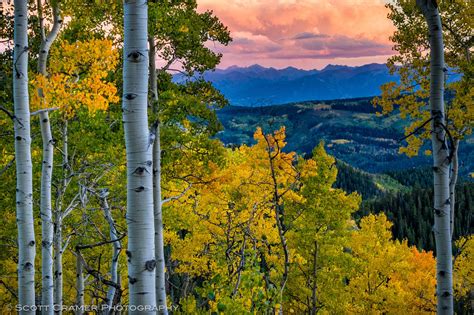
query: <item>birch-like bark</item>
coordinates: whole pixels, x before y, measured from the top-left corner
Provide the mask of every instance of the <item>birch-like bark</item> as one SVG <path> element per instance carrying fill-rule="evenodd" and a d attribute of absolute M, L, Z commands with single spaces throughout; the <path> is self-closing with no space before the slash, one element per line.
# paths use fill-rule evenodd
<path fill-rule="evenodd" d="M 155 271 L 156 264 L 154 242 L 153 178 L 152 143 L 148 127 L 148 115 L 147 111 L 148 95 L 147 9 L 147 0 L 124 0 L 124 50 L 123 87 L 123 118 L 125 137 L 127 161 L 127 192 L 128 260 L 129 286 L 129 309 L 131 314 L 156 314 Z"/>
<path fill-rule="evenodd" d="M 43 308 L 43 314 L 53 314 L 54 310 L 53 289 L 53 224 L 52 209 L 51 188 L 52 178 L 53 156 L 53 141 L 48 113 L 47 111 L 43 111 L 39 114 L 43 146 L 43 159 L 42 168 L 40 206 L 40 213 L 42 225 L 42 240 L 41 244 L 42 248 L 42 290 L 41 301 Z"/>
<path fill-rule="evenodd" d="M 42 39 L 40 47 L 39 55 L 38 60 L 38 72 L 44 75 L 47 75 L 47 62 L 51 46 L 57 37 L 59 33 L 62 23 L 62 19 L 61 19 L 58 5 L 57 2 L 53 8 L 52 7 L 53 13 L 53 25 L 51 30 L 47 36 L 42 35 Z M 41 12 L 42 1 L 38 0 L 37 3 L 40 14 Z M 44 34 L 44 27 L 42 22 L 41 25 L 41 33 Z M 42 20 L 42 16 L 40 16 L 40 23 Z"/>
<path fill-rule="evenodd" d="M 109 232 L 111 241 L 116 240 L 111 244 L 113 244 L 112 257 L 111 267 L 110 271 L 111 277 L 111 281 L 118 284 L 118 263 L 119 255 L 121 250 L 121 246 L 118 235 L 109 205 L 107 199 L 107 190 L 102 190 L 99 195 L 101 202 L 101 206 L 104 212 L 104 215 L 109 226 Z M 116 290 L 115 286 L 110 285 L 108 290 L 106 299 L 108 310 L 111 310 L 113 305 L 115 296 Z"/>
<path fill-rule="evenodd" d="M 84 290 L 85 286 L 84 279 L 83 266 L 81 258 L 79 254 L 76 254 L 76 293 L 77 291 L 76 300 L 76 304 L 77 308 L 76 315 L 80 315 L 84 314 L 83 310 L 85 305 L 84 298 Z"/>
<path fill-rule="evenodd" d="M 43 314 L 53 314 L 54 310 L 53 257 L 53 231 L 51 193 L 51 182 L 53 166 L 53 142 L 50 121 L 48 111 L 44 111 L 39 114 L 40 119 L 41 131 L 43 143 L 43 161 L 42 166 L 40 211 L 42 223 L 42 264 L 41 268 L 42 272 L 42 287 L 41 302 L 43 309 Z M 59 34 L 62 22 L 59 11 L 58 4 L 53 7 L 53 26 L 50 32 L 45 36 L 45 32 L 42 13 L 42 1 L 38 0 L 37 4 L 40 23 L 41 42 L 40 46 L 38 62 L 38 72 L 44 76 L 47 76 L 47 64 L 49 53 L 51 46 Z M 43 91 L 38 91 L 39 95 L 42 95 Z"/>
<path fill-rule="evenodd" d="M 22 309 L 21 314 L 34 314 L 35 298 L 35 270 L 34 265 L 36 256 L 33 212 L 32 173 L 31 148 L 30 119 L 28 84 L 28 40 L 27 36 L 28 26 L 28 12 L 26 0 L 14 0 L 14 47 L 13 70 L 13 92 L 15 121 L 14 119 L 15 142 L 16 170 L 17 181 L 16 186 L 16 215 L 18 230 L 18 247 L 19 251 L 18 264 L 18 302 Z"/>
<path fill-rule="evenodd" d="M 437 4 L 435 0 L 417 0 L 417 4 L 423 13 L 428 26 L 430 46 L 430 96 L 429 100 L 432 120 L 432 142 L 434 187 L 434 228 L 437 262 L 437 314 L 453 314 L 452 264 L 451 224 L 450 191 L 450 158 L 446 141 L 446 134 L 445 130 L 446 122 L 444 106 L 444 75 L 446 70 L 444 60 L 444 50 L 441 19 L 439 13 Z"/>
<path fill-rule="evenodd" d="M 155 287 L 156 293 L 156 301 L 159 314 L 167 315 L 168 313 L 166 299 L 165 272 L 165 265 L 164 248 L 163 233 L 162 210 L 161 181 L 161 153 L 160 130 L 160 123 L 158 117 L 155 131 L 155 139 L 153 145 L 153 187 L 154 209 L 155 246 L 155 259 L 157 264 L 156 271 Z M 149 36 L 149 43 L 150 81 L 151 99 L 153 103 L 153 110 L 156 116 L 158 113 L 158 97 L 157 78 L 155 58 L 155 47 L 153 38 Z"/>
<path fill-rule="evenodd" d="M 62 314 L 63 296 L 63 281 L 62 258 L 65 247 L 63 243 L 62 226 L 64 217 L 70 213 L 70 209 L 62 210 L 63 206 L 63 200 L 69 180 L 68 179 L 69 162 L 68 149 L 68 123 L 66 119 L 63 126 L 62 137 L 63 145 L 62 143 L 63 169 L 63 181 L 60 193 L 57 197 L 59 201 L 54 214 L 54 238 L 53 242 L 54 256 L 54 303 L 56 307 L 55 314 Z"/>

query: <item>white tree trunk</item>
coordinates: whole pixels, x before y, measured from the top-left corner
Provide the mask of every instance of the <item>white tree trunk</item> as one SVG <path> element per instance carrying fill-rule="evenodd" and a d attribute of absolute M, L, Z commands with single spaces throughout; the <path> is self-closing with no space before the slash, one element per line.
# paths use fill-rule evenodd
<path fill-rule="evenodd" d="M 161 159 L 160 127 L 158 123 L 156 131 L 156 138 L 153 147 L 154 180 L 154 211 L 155 219 L 154 217 L 155 235 L 155 258 L 157 263 L 156 278 L 155 287 L 156 285 L 157 305 L 159 313 L 160 314 L 168 315 L 166 294 L 165 273 L 165 264 L 163 230 L 162 211 L 161 188 Z"/>
<path fill-rule="evenodd" d="M 432 120 L 432 138 L 434 189 L 434 231 L 436 247 L 437 265 L 437 314 L 453 314 L 452 264 L 451 223 L 450 192 L 449 181 L 450 161 L 445 131 L 446 121 L 444 107 L 444 77 L 445 73 L 444 52 L 441 20 L 437 5 L 435 0 L 417 0 L 417 4 L 421 9 L 428 25 L 430 46 L 430 71 L 431 75 L 430 84 L 430 105 Z"/>
<path fill-rule="evenodd" d="M 127 192 L 128 258 L 129 290 L 129 309 L 131 314 L 156 314 L 155 273 L 156 263 L 155 259 L 154 236 L 152 144 L 148 128 L 147 102 L 148 98 L 148 62 L 147 39 L 147 0 L 124 0 L 124 58 L 123 81 L 123 115 L 127 160 Z"/>
<path fill-rule="evenodd" d="M 159 314 L 168 315 L 166 297 L 165 274 L 165 265 L 164 248 L 163 233 L 162 210 L 161 183 L 161 153 L 160 130 L 160 124 L 158 116 L 155 133 L 155 140 L 153 144 L 153 180 L 154 216 L 155 238 L 155 259 L 157 264 L 156 271 L 156 279 L 155 283 L 156 295 L 156 301 Z M 158 115 L 158 95 L 154 40 L 150 36 L 149 40 L 150 52 L 149 56 L 150 62 L 150 87 L 152 95 L 153 111 Z"/>
<path fill-rule="evenodd" d="M 51 189 L 51 185 L 53 161 L 53 140 L 51 132 L 50 123 L 47 110 L 40 113 L 40 121 L 43 146 L 43 161 L 42 166 L 41 189 L 40 212 L 42 224 L 42 284 L 42 289 L 41 302 L 44 309 L 42 314 L 53 314 L 54 311 L 53 306 L 54 301 L 53 298 L 53 223 L 52 212 Z"/>
<path fill-rule="evenodd" d="M 84 281 L 84 277 L 82 261 L 80 255 L 80 253 L 76 253 L 76 289 L 77 293 L 76 298 L 76 306 L 78 306 L 78 310 L 76 311 L 76 315 L 80 315 L 84 314 L 83 310 L 84 304 L 85 306 L 84 297 L 84 292 L 85 286 Z"/>
<path fill-rule="evenodd" d="M 49 54 L 50 49 L 53 43 L 57 37 L 59 33 L 62 23 L 62 19 L 61 19 L 58 5 L 57 2 L 53 8 L 52 7 L 53 13 L 53 26 L 51 30 L 47 36 L 44 36 L 44 29 L 41 30 L 42 34 L 41 33 L 42 39 L 38 59 L 38 72 L 44 75 L 47 75 L 47 62 Z M 40 6 L 42 5 L 42 1 L 38 0 L 36 5 Z M 42 11 L 41 8 L 38 8 L 40 16 Z M 40 23 L 42 29 L 44 27 L 42 23 Z M 42 15 L 38 18 L 42 19 Z"/>
<path fill-rule="evenodd" d="M 110 236 L 111 241 L 116 240 L 112 243 L 113 245 L 111 267 L 110 271 L 111 275 L 111 281 L 118 284 L 118 262 L 119 256 L 121 249 L 121 245 L 118 239 L 119 238 L 108 202 L 106 197 L 105 190 L 100 193 L 101 205 L 104 212 L 104 215 L 109 226 L 109 230 Z M 108 310 L 111 310 L 113 305 L 116 289 L 114 286 L 109 286 L 107 294 L 107 302 Z"/>
<path fill-rule="evenodd" d="M 16 187 L 16 213 L 18 229 L 18 246 L 19 250 L 18 267 L 18 304 L 24 306 L 20 314 L 34 314 L 35 298 L 35 270 L 34 265 L 36 256 L 33 211 L 31 144 L 28 84 L 28 40 L 27 36 L 28 26 L 28 12 L 26 0 L 14 0 L 14 47 L 13 70 L 13 82 L 15 143 L 16 169 L 17 182 Z M 27 307 L 32 307 L 30 311 Z"/>
<path fill-rule="evenodd" d="M 54 303 L 56 307 L 55 314 L 62 314 L 62 299 L 63 301 L 62 290 L 63 283 L 62 274 L 62 223 L 61 212 L 57 211 L 55 215 L 54 222 L 54 239 L 53 244 L 54 248 Z"/>
<path fill-rule="evenodd" d="M 56 210 L 54 214 L 54 235 L 53 239 L 54 259 L 54 303 L 56 307 L 55 314 L 62 314 L 63 296 L 63 271 L 62 258 L 64 249 L 63 244 L 62 226 L 64 217 L 66 216 L 66 212 L 70 209 L 62 210 L 63 205 L 62 201 L 64 197 L 68 183 L 68 171 L 69 167 L 68 152 L 68 123 L 65 119 L 63 127 L 62 137 L 63 145 L 62 143 L 63 167 L 63 181 L 60 193 L 60 195 L 56 197 L 58 198 Z"/>
<path fill-rule="evenodd" d="M 48 111 L 44 111 L 39 114 L 43 144 L 43 161 L 42 166 L 40 211 L 42 223 L 42 263 L 41 267 L 42 273 L 42 287 L 41 302 L 43 309 L 42 314 L 53 314 L 54 301 L 53 268 L 53 227 L 51 195 L 51 182 L 53 167 L 53 141 Z M 53 10 L 53 26 L 47 37 L 45 34 L 42 12 L 42 1 L 38 0 L 37 3 L 40 22 L 41 34 L 41 42 L 38 61 L 38 72 L 46 77 L 47 73 L 47 64 L 49 53 L 51 46 L 57 37 L 61 27 L 62 21 L 59 15 L 59 9 L 57 3 Z M 43 91 L 38 91 L 39 95 L 42 95 Z"/>

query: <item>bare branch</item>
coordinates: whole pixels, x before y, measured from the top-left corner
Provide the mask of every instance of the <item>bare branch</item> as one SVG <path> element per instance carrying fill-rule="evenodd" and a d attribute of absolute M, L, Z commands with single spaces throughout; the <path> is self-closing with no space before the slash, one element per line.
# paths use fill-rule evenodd
<path fill-rule="evenodd" d="M 168 68 L 168 71 L 178 72 L 186 76 L 188 76 L 188 73 L 187 73 L 183 71 L 178 69 L 174 69 Z"/>
<path fill-rule="evenodd" d="M 14 114 L 5 108 L 6 107 L 0 106 L 0 111 L 2 111 L 9 116 L 10 119 L 15 120 L 15 118 Z"/>
<path fill-rule="evenodd" d="M 4 165 L 6 166 L 1 170 L 0 171 L 0 176 L 8 170 L 13 164 L 15 160 L 15 157 L 13 157 L 11 161 L 6 164 L 8 165 Z"/>
<path fill-rule="evenodd" d="M 81 255 L 79 251 L 75 252 L 74 254 L 79 257 L 84 268 L 88 274 L 92 276 L 96 279 L 104 284 L 104 285 L 111 286 L 117 289 L 119 295 L 120 293 L 120 296 L 122 292 L 122 288 L 119 284 L 104 278 L 104 276 L 97 270 L 92 269 L 86 262 L 82 255 Z"/>
<path fill-rule="evenodd" d="M 174 57 L 170 59 L 165 66 L 163 66 L 160 70 L 164 72 L 165 71 L 169 71 L 167 70 L 173 71 L 173 69 L 169 69 L 172 64 L 176 61 L 177 57 L 176 56 L 172 56 Z M 184 74 L 183 71 L 182 73 Z"/>
<path fill-rule="evenodd" d="M 55 108 L 51 108 L 41 109 L 36 111 L 30 114 L 31 116 L 35 116 L 40 114 L 44 112 L 50 112 L 55 110 L 59 110 L 59 108 L 57 107 L 53 107 Z"/>
<path fill-rule="evenodd" d="M 192 185 L 192 183 L 188 183 L 190 184 L 178 195 L 168 198 L 165 199 L 161 201 L 161 203 L 162 205 L 168 202 L 173 201 L 179 199 L 185 195 L 187 191 L 189 191 L 191 189 Z"/>
<path fill-rule="evenodd" d="M 89 249 L 116 242 L 121 240 L 126 236 L 126 232 L 119 237 L 117 239 L 104 241 L 92 244 L 80 245 L 76 245 L 76 250 Z"/>
<path fill-rule="evenodd" d="M 69 215 L 72 211 L 73 210 L 76 208 L 79 203 L 80 202 L 76 200 L 80 197 L 80 193 L 77 193 L 71 201 L 67 208 L 64 211 L 62 217 L 63 219 Z"/>
<path fill-rule="evenodd" d="M 70 240 L 75 233 L 73 233 L 69 235 L 66 240 L 63 246 L 61 251 L 64 252 L 67 248 L 70 242 Z"/>
<path fill-rule="evenodd" d="M 433 120 L 433 117 L 423 123 L 422 125 L 418 127 L 412 132 L 407 135 L 399 140 L 399 142 L 400 142 L 410 137 L 411 136 L 416 134 L 417 133 L 430 122 Z"/>
<path fill-rule="evenodd" d="M 18 297 L 16 293 L 13 288 L 12 288 L 6 284 L 3 280 L 0 280 L 0 284 L 2 284 L 6 289 L 14 298 L 18 299 Z"/>

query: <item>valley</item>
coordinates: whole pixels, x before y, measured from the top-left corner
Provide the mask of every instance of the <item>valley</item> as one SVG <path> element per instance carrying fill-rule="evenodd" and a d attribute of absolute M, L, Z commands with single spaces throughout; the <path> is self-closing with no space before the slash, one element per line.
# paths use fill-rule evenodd
<path fill-rule="evenodd" d="M 372 98 L 356 98 L 356 99 L 298 102 L 289 104 L 257 107 L 247 107 L 229 106 L 216 112 L 225 129 L 217 135 L 226 145 L 254 144 L 253 135 L 257 127 L 262 127 L 265 132 L 270 132 L 284 126 L 286 127 L 288 151 L 295 151 L 301 154 L 309 154 L 320 141 L 324 141 L 327 151 L 338 159 L 369 173 L 382 173 L 388 171 L 403 170 L 417 167 L 430 166 L 430 157 L 423 155 L 423 149 L 419 156 L 410 158 L 397 152 L 401 144 L 400 140 L 404 135 L 405 120 L 399 118 L 399 114 L 381 117 L 376 114 L 377 110 L 371 103 Z M 464 162 L 460 171 L 462 177 L 467 177 L 474 167 L 474 160 L 468 157 L 474 156 L 474 142 L 472 136 L 461 144 L 460 151 L 460 160 Z"/>
<path fill-rule="evenodd" d="M 242 144 L 251 145 L 255 143 L 253 135 L 257 127 L 261 127 L 265 133 L 270 133 L 285 125 L 287 138 L 286 151 L 295 151 L 307 158 L 311 157 L 313 148 L 323 141 L 327 152 L 337 158 L 338 175 L 334 186 L 342 189 L 349 193 L 356 192 L 362 196 L 363 201 L 354 219 L 358 220 L 369 213 L 377 213 L 384 212 L 393 223 L 392 232 L 395 238 L 401 240 L 406 239 L 409 244 L 425 250 L 435 250 L 432 229 L 433 214 L 430 204 L 432 193 L 432 181 L 431 158 L 422 152 L 430 147 L 426 144 L 419 156 L 410 158 L 398 152 L 406 123 L 397 113 L 390 116 L 377 116 L 377 110 L 371 103 L 372 98 L 358 98 L 354 99 L 298 102 L 288 104 L 259 107 L 248 107 L 230 106 L 218 111 L 218 116 L 224 128 L 217 136 L 230 148 Z M 460 147 L 460 181 L 457 191 L 455 238 L 470 234 L 474 229 L 474 218 L 470 211 L 474 202 L 474 183 L 470 174 L 474 168 L 474 140 L 471 135 Z"/>

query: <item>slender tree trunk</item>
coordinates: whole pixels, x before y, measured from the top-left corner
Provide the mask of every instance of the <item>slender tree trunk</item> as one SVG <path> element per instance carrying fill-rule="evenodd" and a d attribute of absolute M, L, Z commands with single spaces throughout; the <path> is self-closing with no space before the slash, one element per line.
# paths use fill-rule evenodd
<path fill-rule="evenodd" d="M 237 278 L 236 283 L 232 292 L 231 297 L 233 297 L 238 293 L 240 284 L 241 282 L 242 273 L 245 267 L 245 253 L 247 237 L 247 234 L 244 234 L 242 245 L 240 253 L 240 261 L 239 265 L 237 269 Z M 249 232 L 248 229 L 247 227 L 247 231 Z"/>
<path fill-rule="evenodd" d="M 43 146 L 43 161 L 42 166 L 41 189 L 40 212 L 42 223 L 42 289 L 41 302 L 44 309 L 42 314 L 54 314 L 53 304 L 54 301 L 53 296 L 53 231 L 52 203 L 51 198 L 51 185 L 53 161 L 53 141 L 48 113 L 49 112 L 45 111 L 40 113 L 40 121 Z"/>
<path fill-rule="evenodd" d="M 437 314 L 453 314 L 452 264 L 451 223 L 451 218 L 449 176 L 450 161 L 445 131 L 446 121 L 444 107 L 444 74 L 445 68 L 442 26 L 436 0 L 417 0 L 417 4 L 422 11 L 428 25 L 430 45 L 430 71 L 431 75 L 430 84 L 430 106 L 432 118 L 432 135 L 434 190 L 434 230 L 436 247 L 437 263 Z"/>
<path fill-rule="evenodd" d="M 54 311 L 53 306 L 54 299 L 53 270 L 53 231 L 51 195 L 51 182 L 53 167 L 53 142 L 50 121 L 48 111 L 39 113 L 43 143 L 43 161 L 42 166 L 40 211 L 42 222 L 42 286 L 41 303 L 44 309 L 42 313 L 51 315 Z M 59 14 L 59 9 L 57 3 L 53 9 L 53 27 L 46 37 L 43 21 L 42 10 L 42 0 L 37 1 L 38 16 L 40 20 L 41 42 L 38 61 L 38 72 L 47 77 L 47 62 L 51 46 L 57 37 L 61 27 L 62 21 Z M 42 95 L 43 91 L 38 91 L 39 95 Z"/>
<path fill-rule="evenodd" d="M 114 300 L 113 305 L 119 306 L 120 304 L 121 306 L 121 298 L 123 290 L 120 290 L 120 292 L 116 293 L 114 297 Z M 120 271 L 118 271 L 117 274 L 117 284 L 120 288 L 121 286 L 121 278 Z M 115 312 L 115 315 L 120 315 L 121 313 L 121 311 L 119 307 Z"/>
<path fill-rule="evenodd" d="M 313 265 L 313 273 L 312 278 L 313 276 L 312 285 L 312 299 L 311 297 L 312 308 L 310 314 L 313 315 L 317 314 L 317 309 L 318 311 L 317 304 L 317 267 L 318 249 L 318 245 L 317 241 L 314 241 Z"/>
<path fill-rule="evenodd" d="M 273 201 L 274 205 L 275 219 L 277 227 L 281 245 L 284 255 L 284 269 L 281 281 L 280 282 L 280 305 L 279 314 L 283 314 L 283 295 L 288 278 L 289 274 L 289 265 L 290 267 L 289 253 L 286 236 L 285 237 L 286 229 L 283 222 L 284 210 L 283 206 L 281 203 L 281 196 L 278 189 L 279 185 L 277 179 L 275 168 L 273 161 L 276 156 L 281 153 L 278 147 L 278 153 L 274 153 L 277 155 L 272 156 L 270 148 L 271 147 L 268 139 L 266 135 L 264 135 L 267 145 L 268 150 L 267 151 L 272 179 L 273 183 Z"/>
<path fill-rule="evenodd" d="M 65 119 L 63 127 L 62 138 L 63 144 L 62 144 L 63 166 L 63 181 L 60 194 L 56 197 L 59 199 L 58 206 L 54 214 L 54 238 L 53 242 L 54 246 L 54 304 L 57 306 L 54 314 L 62 314 L 63 296 L 63 276 L 62 267 L 63 245 L 63 237 L 62 233 L 63 215 L 64 214 L 62 201 L 64 197 L 68 183 L 69 158 L 68 153 L 68 123 Z"/>
<path fill-rule="evenodd" d="M 63 143 L 62 146 L 63 163 L 62 168 L 63 166 L 63 185 L 62 190 L 63 188 L 62 194 L 64 199 L 64 196 L 68 182 L 69 161 L 68 148 L 68 121 L 64 120 L 62 135 L 62 139 Z"/>
<path fill-rule="evenodd" d="M 457 184 L 459 168 L 458 154 L 459 140 L 456 140 L 454 145 L 452 157 L 451 173 L 451 177 L 449 186 L 450 194 L 450 217 L 451 235 L 451 239 L 453 236 L 454 230 L 455 208 L 456 201 L 455 197 L 455 189 Z"/>
<path fill-rule="evenodd" d="M 54 254 L 54 304 L 56 305 L 55 314 L 62 314 L 62 299 L 63 301 L 62 290 L 63 283 L 62 274 L 62 216 L 60 211 L 56 211 L 54 221 L 54 239 L 53 243 L 55 256 Z"/>
<path fill-rule="evenodd" d="M 121 245 L 118 239 L 119 238 L 111 212 L 107 199 L 105 191 L 100 192 L 101 205 L 106 219 L 109 225 L 110 240 L 117 240 L 113 242 L 112 259 L 110 272 L 111 274 L 111 281 L 118 284 L 118 262 L 119 256 L 121 249 Z M 113 286 L 109 286 L 106 299 L 108 308 L 108 310 L 111 310 L 114 302 L 114 298 L 116 293 L 116 288 Z"/>
<path fill-rule="evenodd" d="M 50 49 L 53 43 L 57 37 L 59 33 L 62 23 L 62 18 L 61 20 L 58 4 L 56 3 L 52 9 L 53 11 L 53 26 L 51 30 L 47 36 L 45 36 L 44 31 L 44 27 L 42 23 L 40 24 L 42 35 L 41 33 L 42 39 L 38 59 L 38 72 L 44 75 L 47 75 L 47 63 Z M 42 0 L 37 0 L 39 15 L 40 20 L 42 20 L 42 11 L 40 7 L 42 4 Z"/>
<path fill-rule="evenodd" d="M 127 209 L 128 243 L 129 301 L 131 314 L 141 313 L 156 314 L 155 274 L 156 264 L 154 242 L 153 184 L 152 142 L 148 128 L 147 104 L 148 100 L 148 62 L 147 39 L 147 0 L 124 0 L 124 58 L 123 81 L 123 119 L 125 135 L 127 162 Z"/>
<path fill-rule="evenodd" d="M 76 305 L 78 308 L 77 312 L 76 310 L 76 315 L 80 315 L 84 314 L 83 310 L 84 304 L 85 306 L 84 295 L 84 291 L 85 287 L 84 282 L 84 278 L 83 267 L 81 258 L 79 254 L 77 254 L 76 257 L 76 289 L 77 293 L 76 298 Z"/>
<path fill-rule="evenodd" d="M 14 119 L 15 141 L 16 171 L 17 180 L 16 189 L 16 215 L 18 230 L 18 247 L 19 251 L 18 266 L 18 302 L 23 308 L 20 314 L 34 314 L 35 298 L 35 270 L 34 266 L 36 253 L 34 228 L 33 209 L 32 176 L 31 145 L 29 101 L 28 86 L 28 40 L 27 36 L 28 26 L 28 12 L 26 0 L 14 0 L 14 47 L 13 70 L 13 90 L 15 121 Z"/>
<path fill-rule="evenodd" d="M 151 97 L 153 104 L 153 110 L 157 120 L 155 134 L 155 139 L 153 145 L 153 182 L 154 214 L 155 240 L 155 257 L 157 264 L 155 285 L 156 295 L 156 301 L 159 314 L 167 315 L 168 313 L 166 299 L 165 266 L 162 213 L 161 180 L 161 152 L 160 129 L 160 124 L 158 116 L 158 98 L 157 77 L 155 59 L 155 48 L 153 38 L 149 36 L 149 43 L 150 51 L 149 55 L 150 69 L 150 83 Z"/>

